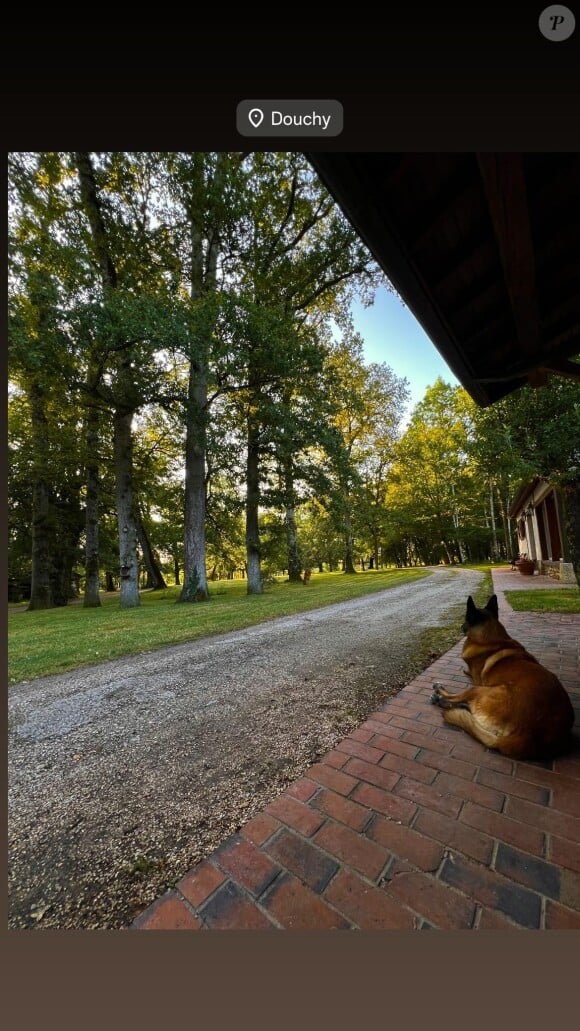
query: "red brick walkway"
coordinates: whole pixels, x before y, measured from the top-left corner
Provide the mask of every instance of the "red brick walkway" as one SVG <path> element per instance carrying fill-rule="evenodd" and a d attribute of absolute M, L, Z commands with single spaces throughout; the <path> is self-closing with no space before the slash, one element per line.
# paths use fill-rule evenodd
<path fill-rule="evenodd" d="M 204 861 L 185 874 L 179 883 L 136 918 L 133 929 L 492 929 L 580 929 L 580 614 L 514 613 L 504 598 L 503 589 L 530 587 L 532 579 L 506 569 L 493 573 L 502 619 L 509 631 L 560 677 L 577 707 L 577 744 L 572 754 L 552 762 L 514 762 L 488 750 L 460 730 L 443 725 L 441 713 L 428 702 L 434 679 L 459 690 L 469 683 L 463 672 L 459 643 L 391 699 Z M 533 589 L 558 586 L 548 577 L 535 577 Z"/>

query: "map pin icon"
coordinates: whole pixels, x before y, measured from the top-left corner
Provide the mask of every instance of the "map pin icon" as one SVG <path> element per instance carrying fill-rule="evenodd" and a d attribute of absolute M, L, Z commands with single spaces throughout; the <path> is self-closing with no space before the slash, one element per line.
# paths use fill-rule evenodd
<path fill-rule="evenodd" d="M 254 128 L 258 128 L 262 122 L 264 118 L 264 114 L 262 110 L 258 108 L 254 108 L 248 112 L 248 118 L 251 124 Z"/>

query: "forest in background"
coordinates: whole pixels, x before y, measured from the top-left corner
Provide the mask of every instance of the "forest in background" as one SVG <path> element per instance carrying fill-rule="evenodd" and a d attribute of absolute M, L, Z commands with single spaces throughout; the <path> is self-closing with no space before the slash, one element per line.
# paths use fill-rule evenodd
<path fill-rule="evenodd" d="M 301 153 L 12 153 L 9 163 L 9 597 L 37 609 L 63 606 L 80 593 L 86 607 L 99 606 L 102 590 L 118 590 L 122 608 L 138 606 L 140 588 L 179 584 L 182 603 L 208 600 L 208 579 L 246 576 L 248 594 L 262 593 L 266 579 L 280 573 L 299 583 L 306 567 L 356 573 L 356 568 L 510 559 L 517 546 L 507 510 L 518 486 L 527 477 L 540 474 L 561 487 L 567 514 L 570 553 L 578 574 L 578 486 L 580 482 L 580 385 L 555 377 L 542 389 L 523 388 L 487 409 L 479 409 L 463 388 L 436 381 L 406 419 L 407 385 L 386 363 L 367 363 L 349 308 L 354 296 L 369 305 L 384 277 Z M 385 344 L 398 347 L 385 325 Z"/>

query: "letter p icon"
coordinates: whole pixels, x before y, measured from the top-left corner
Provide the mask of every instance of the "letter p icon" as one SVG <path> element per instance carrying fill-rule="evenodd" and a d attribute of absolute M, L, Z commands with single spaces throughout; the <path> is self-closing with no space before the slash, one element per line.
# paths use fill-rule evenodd
<path fill-rule="evenodd" d="M 567 7 L 563 5 L 556 4 L 548 7 L 543 10 L 539 18 L 538 25 L 543 36 L 551 42 L 560 42 L 569 38 L 573 33 L 575 29 L 575 17 L 572 11 Z"/>

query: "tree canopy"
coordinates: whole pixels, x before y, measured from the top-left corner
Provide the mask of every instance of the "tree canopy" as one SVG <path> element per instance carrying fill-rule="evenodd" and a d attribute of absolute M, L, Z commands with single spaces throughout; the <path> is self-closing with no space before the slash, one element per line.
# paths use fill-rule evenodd
<path fill-rule="evenodd" d="M 364 361 L 364 342 L 351 323 L 350 302 L 355 296 L 369 305 L 383 276 L 301 153 L 150 153 L 23 153 L 9 156 L 9 321 L 10 597 L 28 599 L 31 609 L 63 605 L 80 591 L 87 606 L 99 605 L 102 589 L 117 589 L 122 607 L 139 605 L 140 588 L 179 584 L 183 602 L 208 600 L 208 578 L 245 575 L 250 593 L 260 593 L 266 576 L 280 572 L 299 582 L 306 567 L 342 568 L 352 576 L 359 565 L 448 562 L 511 556 L 514 540 L 508 513 L 511 499 L 521 479 L 540 474 L 574 494 L 580 478 L 579 384 L 555 379 L 541 390 L 522 389 L 488 409 L 478 409 L 463 389 L 437 380 L 412 412 L 407 412 L 408 386 L 387 364 Z M 387 345 L 399 346 L 384 327 Z"/>

